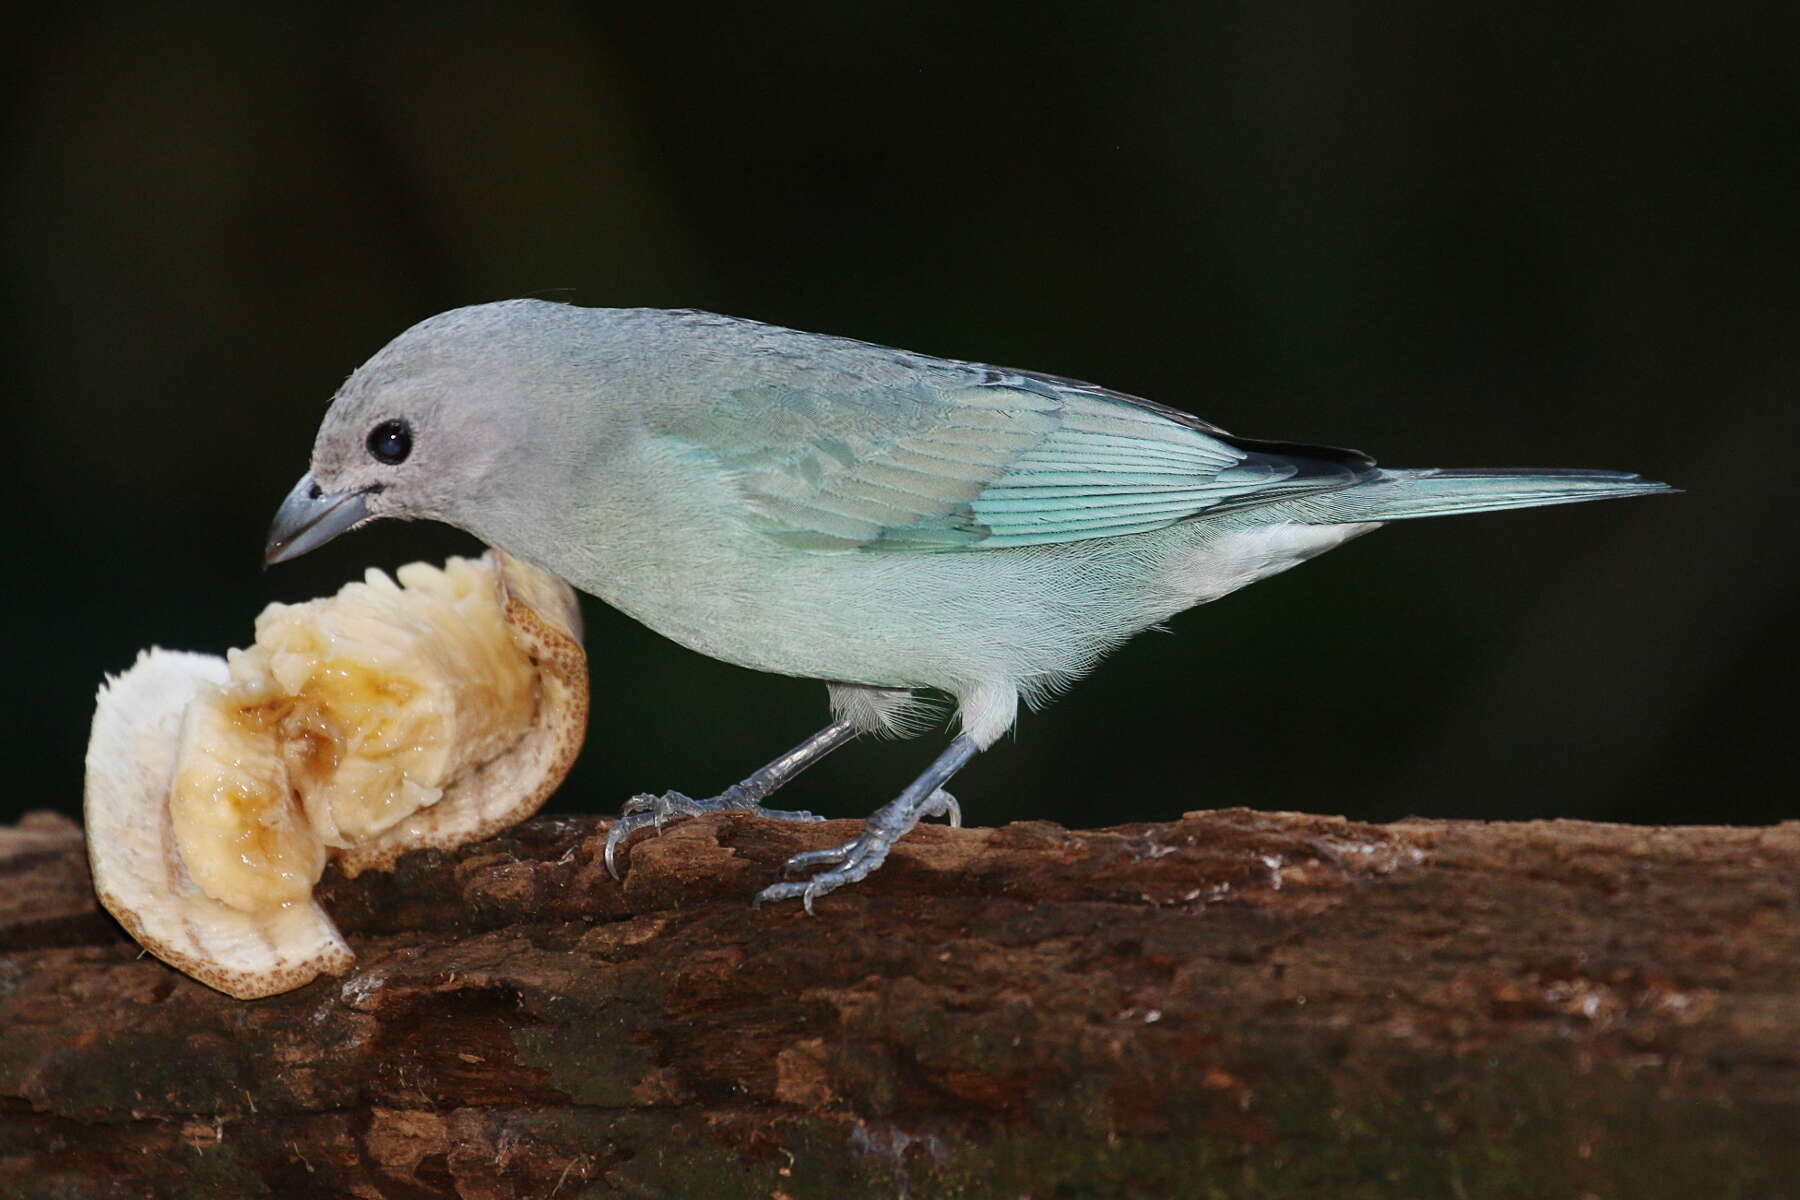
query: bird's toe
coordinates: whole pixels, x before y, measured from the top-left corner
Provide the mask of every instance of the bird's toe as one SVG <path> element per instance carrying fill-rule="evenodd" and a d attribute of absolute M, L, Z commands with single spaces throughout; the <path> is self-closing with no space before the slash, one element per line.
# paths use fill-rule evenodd
<path fill-rule="evenodd" d="M 962 816 L 959 803 L 950 793 L 940 788 L 933 793 L 922 812 L 921 816 L 942 816 L 947 818 L 947 824 L 952 827 L 960 827 L 962 823 Z"/>

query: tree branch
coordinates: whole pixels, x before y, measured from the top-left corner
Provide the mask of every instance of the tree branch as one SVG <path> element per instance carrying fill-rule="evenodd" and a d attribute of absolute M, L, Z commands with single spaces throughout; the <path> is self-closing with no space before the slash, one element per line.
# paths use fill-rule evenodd
<path fill-rule="evenodd" d="M 352 974 L 254 1004 L 229 1000 L 140 954 L 93 902 L 76 827 L 42 814 L 0 834 L 0 1194 L 11 1196 L 861 1196 L 1786 1196 L 1800 1172 L 1800 827 L 1647 829 L 1568 822 L 1358 824 L 1332 818 L 1233 810 L 1086 833 L 1033 822 L 993 830 L 920 827 L 869 881 L 821 899 L 818 917 L 747 904 L 788 855 L 848 838 L 853 824 L 798 825 L 733 816 L 686 822 L 631 845 L 623 887 L 599 865 L 605 821 L 543 817 L 479 846 L 407 856 L 392 875 L 327 876 L 321 895 L 360 957 Z"/>

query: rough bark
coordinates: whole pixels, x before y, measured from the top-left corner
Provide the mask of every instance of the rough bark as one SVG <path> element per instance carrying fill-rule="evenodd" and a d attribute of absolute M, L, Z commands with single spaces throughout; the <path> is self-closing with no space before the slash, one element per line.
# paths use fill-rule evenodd
<path fill-rule="evenodd" d="M 0 838 L 0 1195 L 34 1197 L 845 1196 L 1776 1197 L 1800 1193 L 1800 825 L 1750 829 L 1408 821 L 1389 825 L 1235 810 L 1086 833 L 1031 822 L 998 829 L 921 828 L 869 882 L 821 900 L 818 918 L 746 903 L 786 856 L 850 836 L 851 823 L 798 826 L 732 816 L 685 823 L 633 844 L 623 887 L 599 866 L 600 819 L 542 819 L 462 852 L 413 854 L 392 875 L 328 876 L 323 895 L 360 956 L 354 972 L 268 1001 L 236 1003 L 139 954 L 91 900 L 79 832 L 61 818 L 33 817 Z"/>

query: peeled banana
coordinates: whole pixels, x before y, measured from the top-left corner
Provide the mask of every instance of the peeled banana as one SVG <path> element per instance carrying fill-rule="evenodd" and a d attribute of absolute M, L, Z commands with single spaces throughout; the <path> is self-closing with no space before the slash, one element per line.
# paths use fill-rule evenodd
<path fill-rule="evenodd" d="M 257 619 L 255 643 L 223 658 L 152 649 L 100 691 L 87 757 L 86 818 L 92 874 L 100 901 L 149 951 L 206 984 L 243 999 L 275 994 L 348 969 L 354 956 L 311 893 L 330 859 L 346 874 L 389 867 L 409 849 L 455 846 L 488 836 L 536 811 L 566 774 L 581 746 L 587 717 L 587 669 L 574 593 L 562 581 L 497 550 L 477 560 L 452 559 L 442 568 L 410 563 L 392 577 L 374 570 L 328 599 L 270 607 Z"/>

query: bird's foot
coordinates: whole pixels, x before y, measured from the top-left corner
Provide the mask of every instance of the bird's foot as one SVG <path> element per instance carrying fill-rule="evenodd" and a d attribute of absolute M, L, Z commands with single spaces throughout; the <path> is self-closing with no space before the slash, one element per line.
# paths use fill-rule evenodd
<path fill-rule="evenodd" d="M 961 826 L 960 807 L 952 795 L 939 787 L 921 802 L 910 802 L 904 796 L 871 814 L 859 836 L 839 846 L 796 854 L 782 866 L 784 876 L 822 866 L 831 867 L 806 880 L 776 883 L 760 891 L 752 902 L 759 906 L 764 903 L 799 898 L 807 914 L 812 915 L 815 898 L 863 879 L 881 866 L 893 845 L 926 816 L 947 816 L 950 826 Z"/>
<path fill-rule="evenodd" d="M 605 865 L 614 879 L 621 878 L 616 863 L 617 849 L 636 832 L 653 826 L 659 834 L 666 821 L 723 812 L 746 812 L 773 819 L 812 822 L 823 821 L 823 817 L 808 812 L 767 809 L 754 797 L 734 787 L 715 797 L 697 800 L 673 791 L 659 795 L 637 794 L 627 801 L 609 832 L 604 851 Z"/>

